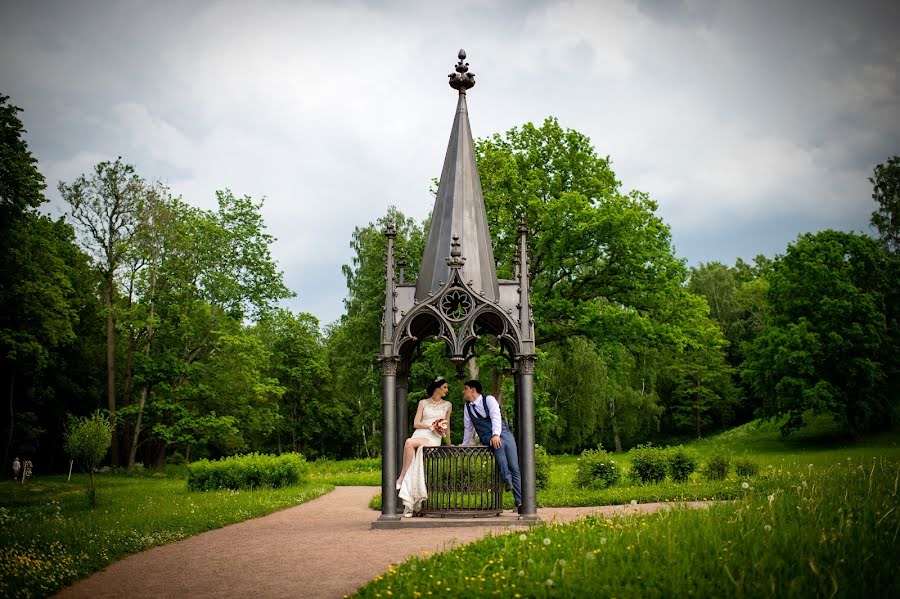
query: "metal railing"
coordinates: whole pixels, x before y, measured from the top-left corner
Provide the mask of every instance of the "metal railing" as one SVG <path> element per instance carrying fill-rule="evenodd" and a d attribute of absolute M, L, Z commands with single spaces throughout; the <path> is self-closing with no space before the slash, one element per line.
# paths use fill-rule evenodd
<path fill-rule="evenodd" d="M 428 496 L 421 510 L 421 514 L 427 516 L 488 516 L 502 514 L 503 484 L 493 454 L 489 447 L 479 446 L 439 446 L 423 448 L 425 479 Z"/>

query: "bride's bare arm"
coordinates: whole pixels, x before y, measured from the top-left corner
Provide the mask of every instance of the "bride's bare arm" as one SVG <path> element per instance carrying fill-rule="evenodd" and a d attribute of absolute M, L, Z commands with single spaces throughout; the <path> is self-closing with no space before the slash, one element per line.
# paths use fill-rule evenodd
<path fill-rule="evenodd" d="M 425 424 L 422 422 L 424 407 L 424 400 L 419 402 L 416 413 L 414 419 L 414 429 L 426 429 L 430 428 L 429 425 Z"/>
<path fill-rule="evenodd" d="M 445 434 L 447 441 L 447 445 L 452 445 L 450 430 L 450 418 L 452 410 L 452 405 L 448 407 L 445 417 L 447 424 L 447 429 Z"/>

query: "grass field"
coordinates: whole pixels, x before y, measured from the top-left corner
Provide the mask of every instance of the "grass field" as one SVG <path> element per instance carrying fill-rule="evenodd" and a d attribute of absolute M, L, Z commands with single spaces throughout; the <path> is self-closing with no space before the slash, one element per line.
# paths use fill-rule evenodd
<path fill-rule="evenodd" d="M 813 534 L 836 540 L 827 543 L 869 557 L 861 564 L 849 559 L 834 563 L 840 585 L 844 584 L 843 562 L 862 569 L 869 581 L 883 580 L 884 574 L 871 566 L 896 555 L 897 513 L 876 502 L 896 502 L 896 471 L 900 458 L 900 443 L 896 434 L 874 435 L 856 443 L 839 437 L 827 421 L 818 421 L 785 441 L 774 424 L 752 423 L 689 445 L 702 459 L 723 447 L 736 456 L 751 456 L 762 468 L 753 480 L 743 480 L 732 474 L 725 481 L 707 482 L 695 474 L 688 482 L 638 486 L 627 480 L 605 491 L 575 489 L 572 484 L 578 457 L 554 455 L 549 486 L 537 495 L 541 506 L 588 505 L 691 499 L 746 499 L 699 514 L 675 512 L 615 522 L 623 551 L 634 551 L 639 537 L 644 544 L 656 534 L 655 546 L 666 547 L 666 538 L 674 539 L 667 552 L 709 553 L 702 563 L 721 561 L 710 549 L 717 542 L 731 548 L 739 537 L 760 551 L 772 540 L 735 525 L 750 526 L 750 515 L 767 509 L 769 495 L 793 501 L 787 512 L 779 512 L 778 529 L 813 544 Z M 310 462 L 307 480 L 302 485 L 275 490 L 188 492 L 183 467 L 141 472 L 131 475 L 106 473 L 98 476 L 98 509 L 90 510 L 86 500 L 87 476 L 43 476 L 29 479 L 24 485 L 6 481 L 0 486 L 0 597 L 43 597 L 125 556 L 198 533 L 302 503 L 330 491 L 336 485 L 381 485 L 379 459 Z M 582 567 L 624 568 L 626 554 L 587 558 L 587 545 L 613 536 L 590 536 L 607 524 L 602 521 L 544 529 L 540 540 L 528 532 L 526 545 L 539 552 L 517 566 L 531 582 L 504 587 L 503 594 L 526 591 L 525 596 L 574 596 Z M 663 556 L 648 547 L 650 564 L 664 563 L 667 574 L 654 574 L 653 583 L 608 593 L 604 585 L 592 587 L 602 594 L 654 596 L 654 589 L 666 588 L 668 576 L 688 576 L 682 569 L 695 563 Z M 497 562 L 489 564 L 498 543 L 514 543 L 518 536 L 461 549 L 485 558 L 479 568 L 460 571 L 459 588 L 488 592 L 469 580 L 477 572 L 479 581 Z M 731 593 L 787 594 L 783 579 L 798 566 L 779 572 L 778 593 L 762 590 L 749 573 L 733 564 L 728 567 L 735 586 L 705 588 L 712 595 L 728 587 Z M 422 593 L 435 592 L 434 580 L 422 581 L 410 575 L 414 560 L 365 589 L 365 593 L 384 593 L 400 579 L 413 580 Z M 793 492 L 804 481 L 816 489 L 816 527 L 799 518 L 794 524 L 787 515 L 805 496 Z M 822 515 L 839 512 L 865 532 L 872 548 L 843 538 L 840 528 Z M 870 501 L 859 505 L 860 486 L 835 488 L 835 476 L 859 476 L 860 469 L 869 469 Z M 559 544 L 554 570 L 543 568 L 552 548 Z M 455 561 L 434 561 L 426 566 L 431 575 Z M 886 546 L 878 535 L 893 526 L 894 543 Z M 831 560 L 825 555 L 804 566 L 811 572 Z M 613 457 L 627 470 L 628 453 Z M 455 552 L 434 559 L 457 560 L 461 554 Z M 837 501 L 835 493 L 843 489 L 847 501 Z M 766 563 L 762 556 L 752 563 Z"/>
<path fill-rule="evenodd" d="M 606 490 L 573 489 L 578 456 L 554 456 L 548 489 L 538 491 L 539 506 L 579 506 L 696 499 L 732 499 L 702 510 L 672 508 L 649 516 L 593 518 L 564 525 L 544 525 L 526 532 L 500 535 L 425 559 L 411 558 L 359 590 L 359 597 L 636 597 L 881 597 L 894 596 L 900 584 L 898 485 L 900 478 L 900 436 L 895 432 L 877 434 L 858 441 L 844 438 L 828 419 L 813 419 L 809 426 L 784 440 L 776 423 L 754 422 L 687 446 L 703 460 L 720 450 L 755 461 L 760 467 L 757 476 L 741 478 L 733 472 L 723 481 L 706 481 L 696 472 L 688 482 L 638 485 L 627 479 Z M 612 457 L 627 471 L 630 456 L 626 453 Z"/>
<path fill-rule="evenodd" d="M 167 468 L 165 472 L 142 472 L 132 475 L 106 473 L 98 476 L 98 506 L 96 510 L 89 509 L 85 496 L 88 485 L 88 475 L 74 475 L 71 483 L 63 476 L 32 477 L 24 485 L 7 481 L 0 485 L 0 597 L 43 597 L 130 554 L 308 501 L 356 477 L 353 461 L 347 463 L 347 472 L 326 464 L 321 468 L 311 463 L 309 479 L 301 485 L 280 489 L 258 489 L 250 491 L 223 491 L 191 492 L 187 490 L 185 469 Z"/>
<path fill-rule="evenodd" d="M 359 597 L 636 597 L 892 597 L 900 586 L 897 495 L 900 460 L 895 458 L 849 457 L 826 466 L 791 461 L 762 475 L 775 484 L 767 494 L 750 485 L 742 499 L 697 510 L 675 508 L 646 516 L 591 518 L 559 526 L 547 525 L 520 532 L 492 537 L 426 559 L 412 558 L 360 589 Z"/>

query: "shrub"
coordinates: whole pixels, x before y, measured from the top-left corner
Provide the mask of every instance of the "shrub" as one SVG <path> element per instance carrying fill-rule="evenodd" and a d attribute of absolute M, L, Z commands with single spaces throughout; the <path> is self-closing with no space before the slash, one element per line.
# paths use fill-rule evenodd
<path fill-rule="evenodd" d="M 94 473 L 99 463 L 105 456 L 111 443 L 112 435 L 112 427 L 108 418 L 98 410 L 89 417 L 81 418 L 70 417 L 64 439 L 64 448 L 73 458 L 81 463 L 89 471 L 90 485 L 87 496 L 92 508 L 96 506 L 96 490 L 94 478 Z"/>
<path fill-rule="evenodd" d="M 669 450 L 668 457 L 668 473 L 672 480 L 676 482 L 686 482 L 690 475 L 697 469 L 698 460 L 695 454 L 681 446 L 677 446 Z"/>
<path fill-rule="evenodd" d="M 631 460 L 631 477 L 643 483 L 659 483 L 665 479 L 668 467 L 668 462 L 665 450 L 648 445 L 640 445 L 630 450 Z"/>
<path fill-rule="evenodd" d="M 580 456 L 575 476 L 575 485 L 581 488 L 591 488 L 604 489 L 614 485 L 621 479 L 621 468 L 600 445 L 596 450 L 584 450 Z"/>
<path fill-rule="evenodd" d="M 186 459 L 184 455 L 180 452 L 176 452 L 166 457 L 165 464 L 172 466 L 180 466 L 186 464 Z"/>
<path fill-rule="evenodd" d="M 708 459 L 703 469 L 703 474 L 706 479 L 711 481 L 716 480 L 722 480 L 727 477 L 730 466 L 730 456 L 726 451 L 719 449 L 714 452 Z"/>
<path fill-rule="evenodd" d="M 541 445 L 535 445 L 535 474 L 536 488 L 541 489 L 545 489 L 549 485 L 551 465 L 551 460 L 546 450 Z"/>
<path fill-rule="evenodd" d="M 735 471 L 738 476 L 747 478 L 756 476 L 759 472 L 759 468 L 758 464 L 749 458 L 743 457 L 735 460 Z"/>
<path fill-rule="evenodd" d="M 202 459 L 188 465 L 188 486 L 189 490 L 240 489 L 249 489 L 262 487 L 275 488 L 290 486 L 304 481 L 307 470 L 307 465 L 304 457 L 297 453 L 287 453 L 278 456 L 254 453 L 238 456 L 234 456 L 214 461 Z"/>

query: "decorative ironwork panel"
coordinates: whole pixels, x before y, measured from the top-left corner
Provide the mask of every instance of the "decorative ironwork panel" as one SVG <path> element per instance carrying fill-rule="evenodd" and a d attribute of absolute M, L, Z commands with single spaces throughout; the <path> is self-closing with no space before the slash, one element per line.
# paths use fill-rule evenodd
<path fill-rule="evenodd" d="M 502 513 L 503 486 L 501 477 L 490 447 L 438 446 L 423 448 L 425 479 L 428 496 L 421 510 L 422 514 L 428 516 L 488 516 Z"/>

